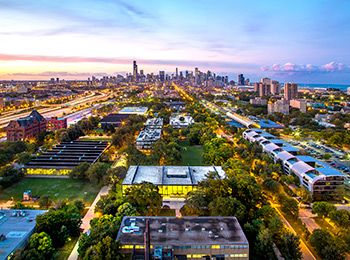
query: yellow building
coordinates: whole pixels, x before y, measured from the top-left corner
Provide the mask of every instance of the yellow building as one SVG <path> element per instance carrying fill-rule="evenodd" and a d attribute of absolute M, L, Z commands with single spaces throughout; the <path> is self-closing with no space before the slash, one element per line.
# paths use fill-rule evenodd
<path fill-rule="evenodd" d="M 163 197 L 163 199 L 174 198 L 182 198 L 186 197 L 188 193 L 196 189 L 199 182 L 205 179 L 208 173 L 212 172 L 217 174 L 221 178 L 226 177 L 225 173 L 220 166 L 130 166 L 127 175 L 122 184 L 123 192 L 125 194 L 126 189 L 144 182 L 148 182 L 155 185 L 159 188 L 159 192 Z"/>

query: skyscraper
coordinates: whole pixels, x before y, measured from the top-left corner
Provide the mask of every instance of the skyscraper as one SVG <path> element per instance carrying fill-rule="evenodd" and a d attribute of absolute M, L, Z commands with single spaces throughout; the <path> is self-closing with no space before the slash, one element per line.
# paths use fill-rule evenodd
<path fill-rule="evenodd" d="M 298 97 L 298 85 L 295 83 L 285 83 L 284 86 L 284 96 L 285 100 L 290 100 L 299 98 Z"/>
<path fill-rule="evenodd" d="M 244 74 L 239 74 L 238 77 L 238 85 L 239 85 L 243 86 L 245 83 L 245 79 L 243 75 Z"/>
<path fill-rule="evenodd" d="M 164 82 L 165 80 L 165 71 L 159 71 L 159 78 L 161 82 Z"/>
<path fill-rule="evenodd" d="M 178 78 L 178 68 L 176 68 L 176 73 L 175 76 L 177 80 Z"/>
<path fill-rule="evenodd" d="M 133 61 L 133 80 L 136 82 L 138 78 L 138 70 L 137 66 L 136 61 Z"/>

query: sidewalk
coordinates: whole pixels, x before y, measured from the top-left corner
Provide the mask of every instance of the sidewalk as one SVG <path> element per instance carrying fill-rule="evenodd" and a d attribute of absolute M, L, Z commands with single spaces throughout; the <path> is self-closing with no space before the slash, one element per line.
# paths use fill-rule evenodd
<path fill-rule="evenodd" d="M 109 186 L 103 186 L 100 191 L 97 195 L 95 199 L 91 205 L 88 211 L 84 217 L 83 217 L 81 226 L 80 226 L 84 233 L 90 229 L 90 221 L 95 217 L 95 213 L 94 213 L 97 202 L 100 200 L 101 196 L 107 195 L 111 187 Z M 69 260 L 77 260 L 78 258 L 78 250 L 79 240 L 74 247 L 68 259 Z"/>

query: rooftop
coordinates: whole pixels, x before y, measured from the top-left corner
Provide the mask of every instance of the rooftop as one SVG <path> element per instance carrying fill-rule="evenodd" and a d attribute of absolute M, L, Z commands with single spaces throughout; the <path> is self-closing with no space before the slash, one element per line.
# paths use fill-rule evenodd
<path fill-rule="evenodd" d="M 143 182 L 148 182 L 152 183 L 156 185 L 198 185 L 199 182 L 205 179 L 207 174 L 210 172 L 217 172 L 220 177 L 223 178 L 226 176 L 225 173 L 220 166 L 130 166 L 126 177 L 123 182 L 123 185 L 139 184 Z"/>
<path fill-rule="evenodd" d="M 25 168 L 40 168 L 53 169 L 51 168 L 60 169 L 71 169 L 83 162 L 93 163 L 99 158 L 102 153 L 107 147 L 108 143 L 104 141 L 81 141 L 77 140 L 79 141 L 63 142 L 61 143 L 50 150 L 45 152 L 33 159 L 25 165 Z"/>
<path fill-rule="evenodd" d="M 119 123 L 123 121 L 128 118 L 131 114 L 118 114 L 112 113 L 104 117 L 101 121 L 101 123 Z"/>
<path fill-rule="evenodd" d="M 119 111 L 119 114 L 134 114 L 145 115 L 147 113 L 148 109 L 147 107 L 125 107 Z"/>
<path fill-rule="evenodd" d="M 150 244 L 171 246 L 196 245 L 222 245 L 243 244 L 248 246 L 248 242 L 242 230 L 238 221 L 235 217 L 219 217 L 184 217 L 180 218 L 172 217 L 124 217 L 117 237 L 121 244 L 144 245 L 144 234 L 146 227 L 146 220 L 148 220 L 150 240 Z M 129 227 L 137 227 L 135 232 L 130 232 Z"/>
<path fill-rule="evenodd" d="M 47 211 L 39 210 L 0 210 L 0 235 L 4 235 L 6 238 L 0 242 L 0 259 L 6 259 L 14 251 L 18 248 L 24 246 L 29 237 L 34 230 L 36 223 L 35 219 L 38 215 L 42 214 Z"/>

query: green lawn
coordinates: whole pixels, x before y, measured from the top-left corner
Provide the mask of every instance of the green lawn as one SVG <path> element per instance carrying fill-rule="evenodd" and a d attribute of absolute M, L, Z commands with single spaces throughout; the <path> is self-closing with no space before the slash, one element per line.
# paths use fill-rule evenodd
<path fill-rule="evenodd" d="M 181 164 L 185 166 L 187 165 L 192 166 L 199 166 L 204 165 L 202 156 L 203 154 L 203 147 L 201 146 L 183 146 L 182 156 L 182 160 Z"/>
<path fill-rule="evenodd" d="M 83 200 L 87 204 L 91 204 L 96 196 L 100 188 L 88 182 L 79 180 L 67 179 L 43 178 L 23 178 L 19 183 L 15 184 L 10 187 L 5 189 L 0 192 L 0 201 L 8 201 L 13 197 L 17 201 L 22 201 L 22 195 L 25 190 L 31 190 L 33 195 L 34 196 L 38 196 L 49 195 L 49 198 L 54 201 L 68 199 L 69 201 L 79 199 Z"/>

